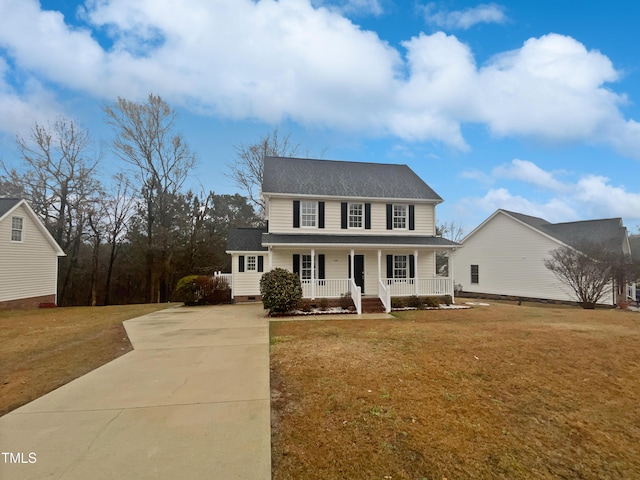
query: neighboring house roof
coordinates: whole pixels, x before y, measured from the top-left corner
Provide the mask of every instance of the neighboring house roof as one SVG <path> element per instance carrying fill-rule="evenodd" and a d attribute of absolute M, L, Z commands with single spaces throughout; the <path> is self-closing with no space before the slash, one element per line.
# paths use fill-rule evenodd
<path fill-rule="evenodd" d="M 374 245 L 412 246 L 427 246 L 449 248 L 459 247 L 459 244 L 441 237 L 429 236 L 365 235 L 347 235 L 325 234 L 282 234 L 266 233 L 262 235 L 262 243 L 266 245 Z"/>
<path fill-rule="evenodd" d="M 262 247 L 262 234 L 266 232 L 267 228 L 249 228 L 235 227 L 228 230 L 227 251 L 266 251 L 267 247 Z"/>
<path fill-rule="evenodd" d="M 632 257 L 635 259 L 640 260 L 640 235 L 633 235 L 629 236 L 629 241 L 631 252 Z"/>
<path fill-rule="evenodd" d="M 10 210 L 18 204 L 22 200 L 19 198 L 0 198 L 0 219 Z"/>
<path fill-rule="evenodd" d="M 627 231 L 622 222 L 621 218 L 600 219 L 560 223 L 551 223 L 541 218 L 501 209 L 499 209 L 466 237 L 462 243 L 495 216 L 502 213 L 521 222 L 555 240 L 578 249 L 587 242 L 593 244 L 601 245 L 612 253 L 626 253 L 625 242 L 627 242 Z"/>
<path fill-rule="evenodd" d="M 57 256 L 67 256 L 62 249 L 48 231 L 40 219 L 30 206 L 26 200 L 17 198 L 0 198 L 0 221 L 2 221 L 10 215 L 21 206 L 25 208 L 35 225 L 50 244 Z"/>
<path fill-rule="evenodd" d="M 443 199 L 436 193 L 406 165 L 370 163 L 279 157 L 265 157 L 262 190 L 263 194 L 285 194 L 342 197 L 405 199 L 429 200 L 438 203 Z"/>

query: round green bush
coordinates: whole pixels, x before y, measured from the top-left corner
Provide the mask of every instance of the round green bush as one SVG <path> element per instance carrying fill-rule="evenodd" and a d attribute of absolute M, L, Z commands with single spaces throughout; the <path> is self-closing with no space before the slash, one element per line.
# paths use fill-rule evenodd
<path fill-rule="evenodd" d="M 297 307 L 302 297 L 302 289 L 300 280 L 298 275 L 282 268 L 277 268 L 263 274 L 260 280 L 260 290 L 263 303 L 265 308 L 271 313 L 283 313 L 291 311 Z"/>
<path fill-rule="evenodd" d="M 177 284 L 174 294 L 174 300 L 182 301 L 187 305 L 212 304 L 224 303 L 230 301 L 230 289 L 226 281 L 222 278 L 203 275 L 190 275 L 180 279 Z"/>

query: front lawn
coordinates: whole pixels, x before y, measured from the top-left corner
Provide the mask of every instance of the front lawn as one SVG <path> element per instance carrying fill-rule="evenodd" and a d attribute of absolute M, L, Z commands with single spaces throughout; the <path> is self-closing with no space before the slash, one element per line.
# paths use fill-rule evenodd
<path fill-rule="evenodd" d="M 86 373 L 131 350 L 131 345 L 121 322 L 165 308 L 169 304 L 149 304 L 144 305 L 109 306 L 105 307 L 73 307 L 45 309 L 16 310 L 12 311 L 0 310 L 0 416 Z"/>
<path fill-rule="evenodd" d="M 640 478 L 640 313 L 604 309 L 588 311 L 573 307 L 495 304 L 464 310 L 414 311 L 399 313 L 396 320 L 364 321 L 271 322 L 272 442 L 273 479 L 463 479 L 569 478 L 596 479 Z"/>

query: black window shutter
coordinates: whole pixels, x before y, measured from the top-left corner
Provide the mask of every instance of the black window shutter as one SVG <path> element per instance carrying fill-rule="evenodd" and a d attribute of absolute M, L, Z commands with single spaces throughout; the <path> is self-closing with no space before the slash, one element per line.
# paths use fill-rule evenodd
<path fill-rule="evenodd" d="M 322 229 L 325 228 L 325 202 L 318 202 L 318 218 L 319 216 L 318 223 L 318 227 Z"/>
<path fill-rule="evenodd" d="M 387 255 L 387 278 L 393 278 L 393 270 L 394 268 L 393 255 Z"/>
<path fill-rule="evenodd" d="M 409 255 L 409 277 L 411 278 L 415 278 L 415 264 L 414 266 L 415 259 L 414 255 Z"/>
<path fill-rule="evenodd" d="M 245 256 L 239 256 L 238 259 L 238 271 L 240 272 L 244 272 L 245 270 Z"/>
<path fill-rule="evenodd" d="M 386 207 L 386 217 L 387 229 L 392 231 L 393 227 L 393 205 L 391 204 L 387 204 Z"/>
<path fill-rule="evenodd" d="M 409 230 L 415 230 L 415 205 L 409 205 Z"/>
<path fill-rule="evenodd" d="M 300 201 L 294 199 L 293 204 L 293 227 L 296 228 L 300 228 Z"/>
<path fill-rule="evenodd" d="M 293 273 L 299 274 L 300 272 L 300 255 L 298 254 L 294 254 L 293 257 Z"/>
<path fill-rule="evenodd" d="M 258 272 L 263 272 L 264 270 L 264 257 L 262 256 L 258 256 L 257 261 L 257 266 Z"/>
<path fill-rule="evenodd" d="M 371 204 L 369 203 L 365 203 L 364 207 L 365 223 L 365 229 L 371 229 Z"/>
<path fill-rule="evenodd" d="M 318 257 L 318 279 L 325 279 L 325 255 L 323 254 L 319 254 Z"/>
<path fill-rule="evenodd" d="M 341 229 L 347 229 L 348 223 L 348 205 L 346 202 L 342 202 L 341 205 Z"/>

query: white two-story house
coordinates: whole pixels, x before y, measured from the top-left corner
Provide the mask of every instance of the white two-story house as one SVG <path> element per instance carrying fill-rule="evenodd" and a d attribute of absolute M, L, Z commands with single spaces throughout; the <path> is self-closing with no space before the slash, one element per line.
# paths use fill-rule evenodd
<path fill-rule="evenodd" d="M 460 245 L 436 235 L 435 207 L 443 200 L 406 165 L 349 162 L 293 158 L 267 157 L 264 161 L 262 193 L 268 227 L 264 229 L 232 229 L 229 235 L 227 253 L 232 254 L 233 296 L 235 301 L 259 300 L 259 279 L 263 272 L 279 266 L 299 274 L 303 288 L 303 298 L 335 298 L 350 292 L 357 309 L 361 311 L 361 297 L 379 298 L 386 310 L 390 311 L 390 296 L 454 295 L 452 279 L 436 276 L 435 252 L 439 250 L 451 251 Z"/>

